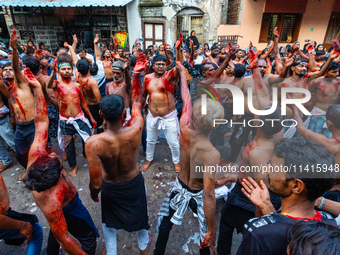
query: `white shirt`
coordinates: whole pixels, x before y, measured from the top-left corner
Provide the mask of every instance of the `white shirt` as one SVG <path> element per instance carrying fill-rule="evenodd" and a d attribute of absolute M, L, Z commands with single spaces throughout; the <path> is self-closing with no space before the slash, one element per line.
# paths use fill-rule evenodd
<path fill-rule="evenodd" d="M 86 57 L 87 59 L 91 59 L 92 63 L 94 63 L 94 57 L 90 54 L 86 53 Z M 79 54 L 77 54 L 78 59 L 80 59 Z"/>

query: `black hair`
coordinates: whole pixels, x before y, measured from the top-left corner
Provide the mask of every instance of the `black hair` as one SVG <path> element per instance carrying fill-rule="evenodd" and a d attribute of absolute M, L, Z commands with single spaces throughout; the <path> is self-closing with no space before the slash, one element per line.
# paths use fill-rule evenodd
<path fill-rule="evenodd" d="M 99 106 L 105 120 L 111 123 L 116 123 L 116 122 L 121 120 L 123 111 L 124 111 L 124 100 L 121 96 L 113 94 L 112 95 L 108 95 L 104 97 L 101 101 Z"/>
<path fill-rule="evenodd" d="M 96 63 L 92 63 L 94 64 L 91 64 L 90 73 L 91 76 L 93 76 L 97 75 L 99 69 L 97 64 Z"/>
<path fill-rule="evenodd" d="M 219 49 L 217 45 L 213 45 L 211 48 L 211 52 L 212 51 L 216 49 Z"/>
<path fill-rule="evenodd" d="M 153 48 L 153 45 L 149 45 L 147 48 L 149 49 L 150 47 Z"/>
<path fill-rule="evenodd" d="M 285 46 L 287 47 L 286 48 L 287 52 L 293 52 L 293 49 L 291 45 L 289 44 Z"/>
<path fill-rule="evenodd" d="M 42 42 L 41 41 L 38 45 L 39 50 L 41 46 L 45 46 L 46 45 Z"/>
<path fill-rule="evenodd" d="M 208 47 L 208 51 L 209 49 L 209 44 L 207 43 L 205 43 L 204 46 L 207 45 Z"/>
<path fill-rule="evenodd" d="M 68 48 L 63 47 L 59 47 L 58 51 L 62 50 L 66 50 L 64 51 L 68 52 Z"/>
<path fill-rule="evenodd" d="M 314 55 L 319 56 L 324 55 L 327 53 L 324 51 L 316 51 L 316 54 Z"/>
<path fill-rule="evenodd" d="M 305 59 L 297 58 L 299 59 L 295 59 L 292 65 L 289 69 L 289 74 L 292 75 L 293 75 L 293 71 L 292 71 L 291 67 L 294 67 L 300 65 L 302 63 L 307 65 L 307 63 Z"/>
<path fill-rule="evenodd" d="M 220 155 L 220 160 L 222 160 L 226 162 L 231 163 L 233 162 L 233 157 L 231 148 L 227 146 L 216 146 L 215 148 L 219 151 Z"/>
<path fill-rule="evenodd" d="M 340 231 L 337 227 L 324 223 L 325 222 L 313 221 L 299 220 L 290 226 L 290 237 L 288 238 L 289 244 L 289 251 L 290 255 L 306 255 L 304 254 L 313 255 L 335 255 L 339 254 L 340 246 Z"/>
<path fill-rule="evenodd" d="M 295 166 L 305 170 L 306 166 L 310 169 L 318 169 L 317 165 L 325 166 L 329 169 L 334 166 L 334 157 L 330 151 L 321 144 L 310 139 L 302 138 L 296 138 L 292 139 L 282 139 L 276 146 L 273 153 L 278 157 L 284 159 L 284 166 L 288 168 L 288 169 Z M 306 178 L 306 172 L 302 171 L 288 171 L 286 174 L 287 179 L 300 179 L 305 185 L 307 191 L 306 198 L 310 201 L 314 201 L 321 196 L 327 191 L 333 187 L 336 173 L 330 170 L 325 172 L 308 171 L 308 178 Z"/>
<path fill-rule="evenodd" d="M 77 54 L 81 51 L 78 49 L 76 49 L 75 52 Z"/>
<path fill-rule="evenodd" d="M 235 78 L 242 78 L 246 71 L 246 69 L 244 65 L 240 64 L 235 64 L 234 67 L 235 65 L 234 72 Z"/>
<path fill-rule="evenodd" d="M 167 57 L 163 55 L 158 54 L 154 57 L 153 58 L 153 63 L 155 63 L 159 61 L 162 61 L 166 63 L 168 61 Z"/>
<path fill-rule="evenodd" d="M 2 69 L 4 69 L 6 67 L 11 66 L 11 62 L 6 62 L 6 63 L 2 65 Z M 0 65 L 1 65 L 1 64 L 0 63 Z"/>
<path fill-rule="evenodd" d="M 173 52 L 171 50 L 167 50 L 167 54 L 171 56 L 172 58 L 173 56 Z"/>
<path fill-rule="evenodd" d="M 201 74 L 205 71 L 206 65 L 214 65 L 210 62 L 206 62 L 202 64 L 201 64 L 199 68 L 199 70 Z"/>
<path fill-rule="evenodd" d="M 44 51 L 49 51 L 47 52 L 51 53 L 51 49 L 47 48 L 44 48 Z"/>
<path fill-rule="evenodd" d="M 89 63 L 85 60 L 80 59 L 79 61 L 78 59 L 78 63 L 77 61 L 76 67 L 80 74 L 81 73 L 82 75 L 86 75 L 89 71 Z"/>
<path fill-rule="evenodd" d="M 72 65 L 72 56 L 71 56 L 67 53 L 63 53 L 59 55 L 58 58 L 58 65 L 62 63 L 68 63 Z"/>
<path fill-rule="evenodd" d="M 261 127 L 263 134 L 267 137 L 271 137 L 279 132 L 283 129 L 283 127 L 281 123 L 282 119 L 281 112 L 281 107 L 277 107 L 275 111 L 272 113 L 268 115 L 264 115 L 260 116 L 260 118 L 263 122 L 264 123 L 262 127 Z M 267 119 L 271 120 L 272 119 L 278 119 L 281 121 L 266 121 Z M 265 110 L 267 110 L 271 107 L 266 107 Z"/>
<path fill-rule="evenodd" d="M 24 62 L 26 66 L 30 69 L 33 74 L 34 75 L 35 75 L 39 72 L 40 66 L 41 65 L 39 60 L 36 58 L 32 56 L 28 56 L 26 57 Z"/>
<path fill-rule="evenodd" d="M 123 49 L 123 47 L 119 46 L 118 45 L 117 50 L 119 49 Z"/>
<path fill-rule="evenodd" d="M 238 49 L 234 52 L 237 53 L 239 52 L 242 51 L 242 49 Z"/>
<path fill-rule="evenodd" d="M 90 48 L 88 48 L 87 51 L 87 53 L 93 55 L 94 53 L 94 51 Z"/>
<path fill-rule="evenodd" d="M 329 106 L 326 112 L 326 119 L 332 122 L 335 127 L 335 128 L 340 129 L 340 105 L 334 104 L 330 106 Z"/>
<path fill-rule="evenodd" d="M 322 57 L 318 60 L 322 62 L 324 61 L 327 62 L 329 58 L 325 56 L 323 57 Z"/>
<path fill-rule="evenodd" d="M 124 51 L 129 51 L 129 49 L 130 48 L 126 47 L 125 46 Z"/>
<path fill-rule="evenodd" d="M 40 192 L 47 190 L 55 186 L 58 182 L 60 178 L 60 174 L 63 168 L 59 157 L 55 156 L 53 157 L 47 154 L 40 154 L 38 157 L 28 169 L 27 171 L 27 175 L 23 181 L 28 189 Z"/>
<path fill-rule="evenodd" d="M 86 54 L 86 49 L 84 48 L 79 48 L 79 54 L 81 52 L 85 52 Z"/>

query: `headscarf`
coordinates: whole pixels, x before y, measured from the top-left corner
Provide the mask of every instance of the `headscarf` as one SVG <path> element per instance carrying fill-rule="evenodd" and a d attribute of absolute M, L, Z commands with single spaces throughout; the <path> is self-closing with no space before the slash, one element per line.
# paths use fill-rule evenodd
<path fill-rule="evenodd" d="M 194 45 L 196 45 L 197 49 L 199 47 L 199 43 L 197 37 L 196 36 L 192 36 L 192 33 L 196 31 L 194 30 L 192 30 L 190 34 L 190 35 L 187 40 L 187 44 L 190 45 L 189 40 L 190 38 L 192 40 Z"/>
<path fill-rule="evenodd" d="M 317 44 L 316 50 L 318 50 L 319 46 L 322 46 L 324 48 L 320 51 L 325 51 L 325 46 L 323 44 L 319 44 L 318 46 Z"/>
<path fill-rule="evenodd" d="M 283 57 L 284 56 L 286 52 L 286 48 L 284 46 L 280 46 L 279 49 L 280 56 Z M 284 53 L 281 53 L 281 50 L 284 49 Z"/>

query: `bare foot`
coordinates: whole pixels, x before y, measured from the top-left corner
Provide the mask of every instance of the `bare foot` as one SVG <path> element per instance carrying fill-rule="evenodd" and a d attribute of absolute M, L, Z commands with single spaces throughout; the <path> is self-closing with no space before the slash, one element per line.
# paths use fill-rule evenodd
<path fill-rule="evenodd" d="M 142 170 L 145 171 L 149 168 L 152 163 L 152 161 L 146 161 L 146 163 L 142 166 Z"/>
<path fill-rule="evenodd" d="M 23 173 L 20 175 L 18 180 L 21 181 L 26 177 L 27 173 L 26 169 L 24 169 Z"/>
<path fill-rule="evenodd" d="M 0 161 L 0 173 L 7 169 L 8 168 L 12 166 L 13 166 L 13 162 L 12 162 L 8 165 L 4 165 L 2 161 Z"/>
<path fill-rule="evenodd" d="M 75 166 L 71 171 L 70 173 L 69 173 L 71 177 L 75 177 L 78 169 L 78 166 Z"/>
<path fill-rule="evenodd" d="M 152 234 L 148 233 L 149 237 L 149 241 L 148 245 L 146 249 L 142 251 L 143 250 L 140 250 L 140 254 L 143 255 L 147 255 L 149 249 L 151 244 L 152 238 L 151 239 L 151 235 Z"/>
<path fill-rule="evenodd" d="M 181 169 L 179 162 L 178 164 L 174 164 L 175 168 L 175 172 L 178 173 L 180 173 Z"/>

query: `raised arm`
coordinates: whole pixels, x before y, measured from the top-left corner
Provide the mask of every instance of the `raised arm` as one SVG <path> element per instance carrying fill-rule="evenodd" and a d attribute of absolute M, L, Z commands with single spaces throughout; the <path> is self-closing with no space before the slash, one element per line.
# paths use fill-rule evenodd
<path fill-rule="evenodd" d="M 265 59 L 269 57 L 270 53 L 273 51 L 274 47 L 274 45 L 270 45 L 270 46 L 267 52 L 260 57 L 261 59 Z"/>
<path fill-rule="evenodd" d="M 273 32 L 274 36 L 274 49 L 275 63 L 276 71 L 278 74 L 282 71 L 283 67 L 281 60 L 280 51 L 279 53 L 279 48 L 278 44 L 280 35 L 277 29 L 277 27 L 276 26 Z"/>
<path fill-rule="evenodd" d="M 190 49 L 190 55 L 189 59 L 190 61 L 189 62 L 193 63 L 194 59 L 194 51 L 195 51 L 193 42 L 189 37 Z"/>
<path fill-rule="evenodd" d="M 183 104 L 182 115 L 180 119 L 180 126 L 186 125 L 189 129 L 190 127 L 190 123 L 191 105 L 191 101 L 190 90 L 189 90 L 185 75 L 185 70 L 184 72 L 185 67 L 179 62 L 176 64 L 180 71 L 181 87 L 181 95 Z"/>
<path fill-rule="evenodd" d="M 163 46 L 165 53 L 166 58 L 167 56 L 168 61 L 168 65 L 171 65 L 172 61 L 172 59 L 170 55 L 168 53 L 166 47 L 167 45 L 164 41 Z"/>
<path fill-rule="evenodd" d="M 316 64 L 315 59 L 315 54 L 314 47 L 311 45 L 310 44 L 307 48 L 307 50 L 309 54 L 309 68 L 312 72 L 316 71 L 320 70 L 319 69 Z"/>
<path fill-rule="evenodd" d="M 20 84 L 25 83 L 25 79 L 19 67 L 19 58 L 17 50 L 17 40 L 18 36 L 16 34 L 16 29 L 13 29 L 10 38 L 10 46 L 11 46 L 13 50 L 12 61 L 12 67 L 14 71 L 16 82 L 15 84 L 19 86 L 20 88 Z"/>
<path fill-rule="evenodd" d="M 176 49 L 176 62 L 181 61 L 179 62 L 183 63 L 182 52 L 181 53 L 182 37 L 182 32 L 180 32 L 180 34 L 179 38 L 176 43 L 175 45 Z"/>
<path fill-rule="evenodd" d="M 76 66 L 79 59 L 78 58 L 73 48 L 73 46 L 70 46 L 66 41 L 64 44 L 65 49 L 66 48 L 68 48 L 70 53 L 71 53 L 73 65 Z"/>
<path fill-rule="evenodd" d="M 46 85 L 46 90 L 49 89 L 55 89 L 56 87 L 56 83 L 54 82 L 55 80 L 55 76 L 57 72 L 57 59 L 56 59 L 51 63 L 52 71 L 51 75 L 47 78 Z"/>
<path fill-rule="evenodd" d="M 41 85 L 37 79 L 33 75 L 29 68 L 26 68 L 24 73 L 29 85 L 34 91 L 35 105 L 35 114 L 34 118 L 35 128 L 35 133 L 34 140 L 31 146 L 29 151 L 27 168 L 37 159 L 40 154 L 47 153 L 46 150 L 49 123 L 47 107 Z"/>
<path fill-rule="evenodd" d="M 261 107 L 262 110 L 266 106 L 271 105 L 270 96 L 269 97 L 269 92 L 266 85 L 263 82 L 262 77 L 258 68 L 258 62 L 257 53 L 255 53 L 251 48 L 248 53 L 250 62 L 250 67 L 252 70 L 254 77 L 255 88 L 255 92 Z"/>
<path fill-rule="evenodd" d="M 214 73 L 212 76 L 212 78 L 220 78 L 220 77 L 222 74 L 225 68 L 227 67 L 228 63 L 230 60 L 232 56 L 235 52 L 235 46 L 233 46 L 228 50 L 230 51 L 226 52 L 226 57 L 223 62 L 219 67 Z"/>
<path fill-rule="evenodd" d="M 131 100 L 132 102 L 132 113 L 131 115 L 132 117 L 136 115 L 141 115 L 142 106 L 141 77 L 141 73 L 145 70 L 147 63 L 146 59 L 145 54 L 141 53 L 140 52 L 136 59 L 136 64 L 133 70 L 133 83 Z M 143 88 L 145 87 L 147 86 L 143 86 Z"/>
<path fill-rule="evenodd" d="M 327 61 L 320 70 L 312 73 L 309 73 L 309 78 L 316 78 L 324 75 L 327 71 L 331 63 L 339 54 L 340 53 L 333 49 Z"/>
<path fill-rule="evenodd" d="M 283 68 L 280 74 L 279 75 L 280 78 L 284 78 L 287 77 L 288 71 L 291 65 L 293 64 L 296 57 L 296 53 L 294 53 L 291 58 L 288 58 L 284 63 Z"/>
<path fill-rule="evenodd" d="M 4 82 L 0 81 L 0 93 L 6 97 L 7 98 L 11 97 L 10 96 L 10 92 L 8 88 Z"/>
<path fill-rule="evenodd" d="M 99 41 L 99 36 L 97 33 L 94 40 L 94 46 L 95 60 L 97 61 L 101 61 L 101 55 L 99 51 L 98 45 Z"/>
<path fill-rule="evenodd" d="M 75 34 L 71 37 L 73 37 L 73 41 L 72 46 L 73 51 L 77 50 L 76 49 L 77 44 L 78 42 L 77 35 Z"/>

